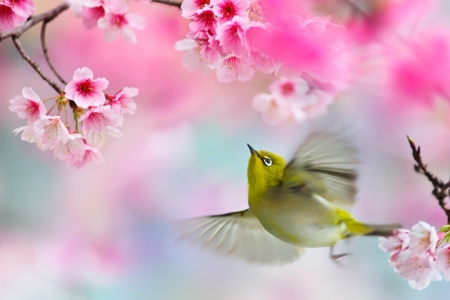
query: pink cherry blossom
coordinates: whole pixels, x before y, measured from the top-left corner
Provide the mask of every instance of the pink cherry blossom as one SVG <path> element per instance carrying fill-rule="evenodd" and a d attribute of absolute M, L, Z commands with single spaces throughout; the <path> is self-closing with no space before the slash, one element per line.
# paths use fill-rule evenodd
<path fill-rule="evenodd" d="M 211 3 L 213 5 L 213 9 L 215 14 L 218 18 L 219 23 L 226 22 L 232 20 L 236 16 L 247 17 L 247 13 L 246 11 L 249 7 L 250 3 L 246 0 L 212 0 Z"/>
<path fill-rule="evenodd" d="M 212 9 L 208 7 L 196 11 L 192 14 L 191 18 L 192 20 L 190 24 L 189 23 L 189 27 L 193 32 L 202 31 L 208 31 L 211 33 L 215 33 L 217 25 L 216 19 L 214 13 Z"/>
<path fill-rule="evenodd" d="M 419 255 L 409 250 L 407 250 L 400 252 L 399 257 L 396 262 L 396 267 L 400 275 L 409 281 L 410 287 L 417 290 L 421 290 L 427 287 L 431 281 L 439 281 L 443 279 L 441 275 L 436 268 L 436 260 L 433 256 L 428 253 L 421 254 Z"/>
<path fill-rule="evenodd" d="M 104 147 L 107 143 L 110 137 L 118 138 L 122 137 L 122 132 L 118 129 L 115 127 L 110 126 L 106 126 L 101 132 L 94 131 L 90 131 L 86 137 L 86 140 L 87 144 L 98 149 L 100 149 Z"/>
<path fill-rule="evenodd" d="M 181 5 L 182 15 L 185 18 L 191 18 L 192 14 L 199 10 L 203 9 L 205 7 L 209 7 L 210 5 L 210 0 L 184 0 Z"/>
<path fill-rule="evenodd" d="M 49 150 L 50 149 L 54 148 L 59 142 L 66 143 L 69 137 L 69 133 L 66 127 L 62 122 L 60 116 L 45 116 L 39 119 L 34 123 L 33 128 L 39 138 L 40 143 L 47 146 Z"/>
<path fill-rule="evenodd" d="M 175 50 L 185 52 L 182 59 L 182 66 L 190 71 L 199 70 L 205 75 L 209 74 L 213 70 L 209 67 L 210 61 L 203 59 L 199 50 L 199 47 L 195 40 L 188 38 L 189 39 L 184 39 L 176 42 L 175 46 Z"/>
<path fill-rule="evenodd" d="M 97 26 L 97 23 L 99 19 L 105 16 L 106 12 L 104 5 L 102 0 L 92 0 L 88 1 L 85 1 L 81 9 L 80 17 L 81 16 L 82 17 L 84 26 L 88 29 L 91 29 Z"/>
<path fill-rule="evenodd" d="M 106 105 L 104 106 L 96 107 L 92 107 L 89 109 L 81 116 L 79 120 L 83 122 L 82 129 L 85 134 L 89 133 L 91 130 L 99 132 L 103 131 L 104 127 L 112 125 L 113 126 L 120 126 L 117 121 L 119 114 L 112 109 L 110 105 Z"/>
<path fill-rule="evenodd" d="M 113 41 L 121 31 L 123 37 L 127 42 L 132 43 L 136 43 L 136 36 L 132 29 L 135 28 L 141 30 L 145 28 L 145 18 L 141 16 L 131 13 L 127 13 L 128 9 L 126 2 L 121 2 L 120 5 L 114 5 L 109 7 L 109 10 L 106 15 L 98 20 L 98 27 L 105 30 L 103 36 L 106 41 L 109 42 Z"/>
<path fill-rule="evenodd" d="M 409 230 L 405 229 L 398 229 L 393 232 L 393 234 L 387 237 L 381 237 L 379 246 L 383 251 L 388 252 L 398 252 L 404 250 L 406 250 L 409 246 L 410 237 L 409 234 Z"/>
<path fill-rule="evenodd" d="M 438 247 L 437 251 L 436 252 L 436 259 L 437 269 L 443 274 L 446 281 L 450 281 L 450 246 L 448 243 L 447 245 Z"/>
<path fill-rule="evenodd" d="M 186 36 L 193 39 L 197 45 L 197 48 L 201 56 L 201 58 L 211 64 L 217 61 L 223 52 L 220 46 L 219 42 L 216 38 L 216 35 L 211 34 L 206 31 L 199 31 L 195 33 L 190 33 Z"/>
<path fill-rule="evenodd" d="M 262 113 L 262 117 L 265 122 L 271 125 L 276 125 L 280 124 L 285 121 L 289 118 L 291 114 L 291 110 L 287 107 L 278 105 L 276 98 L 269 94 L 265 93 L 261 93 L 256 95 L 253 99 L 253 108 L 254 110 Z"/>
<path fill-rule="evenodd" d="M 10 6 L 15 13 L 20 16 L 27 18 L 31 15 L 34 14 L 35 8 L 34 2 L 31 0 L 3 0 L 2 2 L 8 6 Z"/>
<path fill-rule="evenodd" d="M 413 226 L 409 234 L 410 236 L 410 248 L 412 252 L 419 255 L 428 251 L 434 254 L 438 240 L 438 235 L 434 227 L 422 221 L 417 224 Z"/>
<path fill-rule="evenodd" d="M 139 91 L 139 88 L 125 87 L 115 94 L 109 103 L 114 111 L 118 112 L 120 114 L 135 114 L 136 108 L 137 108 L 136 104 L 133 99 L 133 97 L 137 96 Z"/>
<path fill-rule="evenodd" d="M 244 19 L 236 15 L 232 20 L 224 23 L 217 28 L 217 35 L 216 39 L 220 42 L 220 44 L 224 49 L 232 52 L 236 56 L 240 57 L 245 54 L 246 50 L 245 44 L 244 23 Z"/>
<path fill-rule="evenodd" d="M 86 150 L 87 150 L 83 136 L 80 134 L 68 134 L 66 141 L 60 141 L 56 146 L 54 150 L 54 154 L 55 158 L 59 158 L 61 160 L 66 160 L 66 165 L 73 166 L 76 162 L 81 161 L 84 157 Z"/>
<path fill-rule="evenodd" d="M 220 82 L 230 82 L 238 80 L 238 81 L 243 82 L 251 80 L 254 74 L 254 68 L 251 59 L 247 57 L 240 58 L 235 56 L 231 56 L 223 58 L 213 65 L 212 67 L 216 69 L 216 73 L 217 77 Z"/>
<path fill-rule="evenodd" d="M 4 2 L 0 2 L 0 31 L 6 31 L 14 29 L 16 27 L 20 26 L 24 24 L 27 18 L 27 16 L 20 15 L 15 12 L 12 7 L 8 5 Z"/>
<path fill-rule="evenodd" d="M 39 135 L 35 132 L 33 126 L 28 125 L 21 127 L 17 128 L 13 131 L 16 135 L 21 132 L 22 132 L 21 136 L 21 140 L 26 141 L 30 143 L 36 143 L 36 144 L 40 150 L 44 151 L 49 149 L 49 146 L 45 144 L 41 143 Z"/>
<path fill-rule="evenodd" d="M 272 125 L 277 125 L 287 121 L 300 122 L 308 118 L 317 116 L 326 112 L 327 107 L 332 101 L 332 94 L 322 90 L 302 78 L 286 79 L 288 78 L 280 78 L 269 87 L 272 93 L 268 94 L 264 93 L 256 95 L 253 100 L 253 107 L 256 111 L 261 112 L 264 121 Z"/>
<path fill-rule="evenodd" d="M 109 82 L 104 78 L 93 79 L 93 73 L 88 67 L 84 67 L 81 69 L 77 69 L 74 74 L 73 80 L 68 83 L 65 88 L 65 93 L 67 98 L 74 101 L 79 107 L 86 108 L 90 106 L 98 106 L 104 104 L 105 100 L 105 96 L 102 91 L 107 88 Z"/>
<path fill-rule="evenodd" d="M 83 157 L 79 160 L 74 162 L 74 164 L 73 164 L 76 168 L 80 168 L 87 164 L 87 163 L 91 162 L 95 164 L 100 164 L 105 161 L 104 160 L 99 150 L 94 147 L 88 145 L 84 145 L 85 151 Z"/>
<path fill-rule="evenodd" d="M 17 96 L 10 100 L 11 105 L 9 107 L 10 110 L 17 113 L 19 118 L 25 119 L 28 118 L 28 124 L 31 124 L 38 119 L 44 116 L 48 112 L 44 104 L 41 100 L 39 96 L 30 88 L 22 88 L 22 95 Z"/>

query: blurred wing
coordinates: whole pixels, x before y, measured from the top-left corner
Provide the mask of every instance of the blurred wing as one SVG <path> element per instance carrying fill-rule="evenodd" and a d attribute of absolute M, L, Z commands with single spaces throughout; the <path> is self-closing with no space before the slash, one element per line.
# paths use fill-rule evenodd
<path fill-rule="evenodd" d="M 312 187 L 315 192 L 336 205 L 353 205 L 356 192 L 357 166 L 359 162 L 356 149 L 350 142 L 350 138 L 333 133 L 327 132 L 324 133 L 314 132 L 310 134 L 297 151 L 294 157 L 288 164 L 285 169 L 283 181 L 295 186 L 295 180 L 298 181 L 297 185 L 301 187 L 305 185 Z M 319 186 L 316 182 L 318 178 L 320 181 Z"/>
<path fill-rule="evenodd" d="M 225 255 L 231 255 L 237 258 L 246 260 L 252 263 L 279 265 L 290 263 L 298 259 L 303 254 L 304 249 L 284 242 L 272 235 L 263 228 L 258 219 L 254 216 L 250 210 L 244 210 L 231 213 L 203 217 L 181 221 L 180 228 L 180 237 L 213 249 L 218 252 Z"/>

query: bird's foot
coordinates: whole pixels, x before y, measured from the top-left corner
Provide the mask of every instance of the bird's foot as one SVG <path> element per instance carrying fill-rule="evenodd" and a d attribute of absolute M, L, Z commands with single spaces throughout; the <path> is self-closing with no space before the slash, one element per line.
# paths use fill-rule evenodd
<path fill-rule="evenodd" d="M 335 263 L 340 266 L 342 266 L 343 265 L 341 261 L 339 259 L 346 256 L 350 255 L 350 253 L 346 253 L 334 254 L 333 252 L 334 246 L 331 246 L 330 249 L 330 257 L 334 263 Z"/>

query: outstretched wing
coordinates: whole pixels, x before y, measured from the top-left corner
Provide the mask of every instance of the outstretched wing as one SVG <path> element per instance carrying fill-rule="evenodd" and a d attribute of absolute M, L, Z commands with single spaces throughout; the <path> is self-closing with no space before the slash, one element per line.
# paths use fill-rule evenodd
<path fill-rule="evenodd" d="M 351 144 L 349 137 L 330 132 L 312 132 L 302 144 L 292 159 L 285 168 L 283 182 L 289 183 L 290 185 L 295 186 L 297 180 L 299 188 L 304 184 L 313 188 L 314 192 L 320 195 L 329 201 L 337 205 L 350 205 L 354 203 L 354 199 L 357 191 L 356 186 L 357 173 L 356 169 L 359 162 L 355 146 Z M 320 183 L 316 184 L 318 178 Z"/>
<path fill-rule="evenodd" d="M 227 255 L 231 255 L 237 258 L 246 260 L 252 263 L 279 265 L 290 263 L 298 259 L 303 254 L 304 249 L 284 242 L 272 235 L 264 229 L 257 218 L 248 210 L 239 211 L 220 215 L 215 215 L 186 220 L 181 221 L 179 229 L 180 237 L 213 249 L 222 254 Z"/>

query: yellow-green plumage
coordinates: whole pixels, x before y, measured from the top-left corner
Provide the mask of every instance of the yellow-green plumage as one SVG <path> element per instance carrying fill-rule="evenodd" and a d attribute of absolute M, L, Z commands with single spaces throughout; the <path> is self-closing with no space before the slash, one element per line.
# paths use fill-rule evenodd
<path fill-rule="evenodd" d="M 232 255 L 253 262 L 272 264 L 282 264 L 295 260 L 301 256 L 303 247 L 322 247 L 333 246 L 340 240 L 357 235 L 372 235 L 385 236 L 391 234 L 394 229 L 399 228 L 401 224 L 369 225 L 356 220 L 344 207 L 353 204 L 356 192 L 356 168 L 358 161 L 355 148 L 346 137 L 331 133 L 313 133 L 305 141 L 288 164 L 281 156 L 264 150 L 258 151 L 249 146 L 251 154 L 247 168 L 248 186 L 248 210 L 214 216 L 205 217 L 189 220 L 183 224 L 182 235 L 214 248 L 219 252 Z"/>

